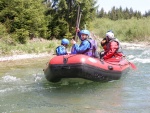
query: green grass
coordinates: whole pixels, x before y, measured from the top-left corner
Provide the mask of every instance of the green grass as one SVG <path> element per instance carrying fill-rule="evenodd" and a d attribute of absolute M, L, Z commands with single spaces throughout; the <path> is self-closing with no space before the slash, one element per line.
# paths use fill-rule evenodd
<path fill-rule="evenodd" d="M 41 40 L 37 40 L 35 41 L 30 41 L 26 44 L 21 44 L 9 45 L 6 43 L 2 43 L 4 42 L 0 41 L 0 56 L 4 56 L 16 54 L 21 54 L 30 53 L 28 54 L 33 53 L 38 53 L 36 54 L 41 53 L 47 52 L 50 53 L 55 53 L 55 49 L 59 44 L 60 46 L 60 41 L 58 40 L 53 40 L 47 41 L 49 40 L 45 40 L 39 41 Z"/>
<path fill-rule="evenodd" d="M 109 30 L 113 30 L 115 35 L 115 37 L 116 37 L 122 41 L 150 41 L 150 26 L 149 28 L 150 22 L 150 18 L 146 18 L 138 19 L 134 18 L 126 20 L 121 20 L 113 21 L 109 19 L 103 18 L 102 19 L 98 18 L 96 19 L 90 23 L 91 27 L 90 31 L 91 29 L 96 35 L 100 37 L 104 37 L 106 32 Z"/>

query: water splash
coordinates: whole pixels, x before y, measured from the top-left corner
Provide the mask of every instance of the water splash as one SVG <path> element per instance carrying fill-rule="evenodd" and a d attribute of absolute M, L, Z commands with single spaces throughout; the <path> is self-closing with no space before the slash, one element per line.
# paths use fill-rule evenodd
<path fill-rule="evenodd" d="M 138 63 L 144 63 L 145 64 L 150 63 L 150 50 L 148 49 L 145 50 L 141 52 L 139 52 L 133 55 L 133 54 L 127 56 L 128 59 L 133 62 Z"/>
<path fill-rule="evenodd" d="M 40 74 L 36 73 L 34 75 L 33 73 L 34 81 L 35 82 L 41 81 L 43 77 L 40 76 Z"/>
<path fill-rule="evenodd" d="M 1 88 L 0 93 L 3 93 L 8 92 L 13 90 L 13 88 L 4 88 L 6 89 L 2 89 Z"/>
<path fill-rule="evenodd" d="M 150 57 L 150 50 L 146 50 L 142 52 L 138 57 L 142 58 L 146 58 Z"/>
<path fill-rule="evenodd" d="M 136 58 L 131 61 L 138 63 L 142 63 L 146 64 L 150 63 L 150 59 L 144 59 L 140 58 Z"/>
<path fill-rule="evenodd" d="M 134 59 L 136 57 L 134 55 L 130 55 L 126 57 L 129 59 Z"/>
<path fill-rule="evenodd" d="M 19 78 L 12 76 L 8 75 L 3 77 L 2 76 L 2 80 L 5 82 L 13 82 L 20 81 L 20 78 Z"/>

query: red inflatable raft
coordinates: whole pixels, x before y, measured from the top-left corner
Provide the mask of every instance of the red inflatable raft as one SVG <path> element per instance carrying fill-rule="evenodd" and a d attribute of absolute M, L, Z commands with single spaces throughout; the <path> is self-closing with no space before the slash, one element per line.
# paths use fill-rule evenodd
<path fill-rule="evenodd" d="M 51 82 L 57 82 L 61 80 L 63 78 L 82 78 L 94 81 L 103 81 L 116 80 L 120 79 L 121 75 L 125 73 L 129 70 L 130 65 L 128 61 L 127 60 L 123 58 L 122 60 L 118 62 L 112 61 L 104 61 L 97 58 L 93 58 L 82 54 L 78 54 L 76 55 L 68 55 L 56 56 L 54 57 L 50 60 L 46 69 L 44 69 L 44 73 L 46 77 L 47 80 Z"/>

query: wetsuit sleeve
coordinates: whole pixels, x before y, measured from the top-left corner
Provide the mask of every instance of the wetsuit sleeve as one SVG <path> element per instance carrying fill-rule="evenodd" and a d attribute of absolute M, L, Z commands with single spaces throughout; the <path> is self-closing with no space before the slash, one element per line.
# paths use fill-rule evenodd
<path fill-rule="evenodd" d="M 108 49 L 103 57 L 103 59 L 109 59 L 110 58 L 115 54 L 119 47 L 117 42 L 113 41 L 114 42 L 110 42 L 110 44 L 109 51 Z"/>
<path fill-rule="evenodd" d="M 75 49 L 75 44 L 74 44 L 71 49 L 71 54 L 77 54 L 76 47 Z"/>
<path fill-rule="evenodd" d="M 85 40 L 81 42 L 80 46 L 77 44 L 74 45 L 74 49 L 75 48 L 77 53 L 80 54 L 82 54 L 89 49 L 90 49 L 90 43 L 86 40 Z"/>

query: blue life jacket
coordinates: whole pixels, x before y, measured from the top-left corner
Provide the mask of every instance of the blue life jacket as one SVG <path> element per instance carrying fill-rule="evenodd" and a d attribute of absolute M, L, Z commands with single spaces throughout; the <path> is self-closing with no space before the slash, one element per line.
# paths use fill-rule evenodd
<path fill-rule="evenodd" d="M 62 44 L 60 47 L 59 45 L 56 49 L 56 55 L 59 55 L 57 56 L 62 55 L 66 55 L 67 53 L 66 49 Z"/>

